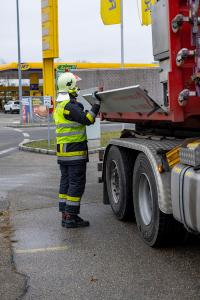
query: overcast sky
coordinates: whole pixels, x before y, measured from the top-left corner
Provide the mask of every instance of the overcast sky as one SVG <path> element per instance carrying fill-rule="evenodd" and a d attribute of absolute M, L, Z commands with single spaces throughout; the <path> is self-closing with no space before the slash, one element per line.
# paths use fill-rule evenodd
<path fill-rule="evenodd" d="M 100 0 L 58 0 L 59 6 L 59 37 L 60 59 L 67 62 L 83 61 L 96 62 L 120 62 L 120 25 L 104 26 L 100 17 Z M 151 63 L 153 60 L 152 52 L 151 31 L 150 27 L 142 27 L 140 23 L 138 11 L 137 2 L 140 5 L 141 0 L 124 0 L 124 14 L 125 56 L 125 62 L 140 62 Z M 41 0 L 19 0 L 20 8 L 21 56 L 23 62 L 38 61 L 42 61 L 41 24 Z M 16 0 L 1 0 L 0 19 L 0 59 L 4 59 L 7 62 L 17 61 L 17 39 L 16 16 Z"/>

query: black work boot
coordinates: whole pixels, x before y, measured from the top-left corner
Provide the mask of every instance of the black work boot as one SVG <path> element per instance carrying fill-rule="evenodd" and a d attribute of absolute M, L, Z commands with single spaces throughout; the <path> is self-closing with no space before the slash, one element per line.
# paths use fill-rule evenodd
<path fill-rule="evenodd" d="M 71 228 L 86 227 L 90 225 L 89 221 L 86 221 L 82 219 L 82 218 L 77 215 L 73 215 L 66 213 L 65 214 L 65 218 L 62 226 L 67 228 Z"/>
<path fill-rule="evenodd" d="M 67 215 L 67 213 L 63 211 L 62 214 L 62 218 L 61 223 L 62 227 L 65 227 L 65 223 Z"/>
<path fill-rule="evenodd" d="M 59 201 L 59 212 L 64 212 L 65 211 L 66 203 L 65 201 Z"/>

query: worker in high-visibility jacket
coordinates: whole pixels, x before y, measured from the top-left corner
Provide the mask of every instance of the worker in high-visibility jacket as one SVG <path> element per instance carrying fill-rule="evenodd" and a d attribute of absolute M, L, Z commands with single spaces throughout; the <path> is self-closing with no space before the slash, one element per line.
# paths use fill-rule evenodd
<path fill-rule="evenodd" d="M 59 194 L 59 209 L 62 213 L 62 226 L 68 228 L 72 228 L 89 226 L 89 222 L 84 220 L 78 216 L 80 212 L 80 204 L 81 198 L 84 192 L 86 180 L 86 166 L 88 159 L 88 151 L 87 142 L 86 125 L 90 125 L 94 123 L 100 108 L 100 98 L 94 92 L 94 103 L 90 111 L 84 111 L 83 105 L 76 100 L 78 93 L 78 89 L 76 85 L 77 81 L 77 77 L 73 74 L 69 72 L 59 75 L 57 82 L 58 90 L 57 105 L 54 114 L 54 118 L 56 126 L 57 154 L 58 163 L 60 166 L 61 174 Z"/>

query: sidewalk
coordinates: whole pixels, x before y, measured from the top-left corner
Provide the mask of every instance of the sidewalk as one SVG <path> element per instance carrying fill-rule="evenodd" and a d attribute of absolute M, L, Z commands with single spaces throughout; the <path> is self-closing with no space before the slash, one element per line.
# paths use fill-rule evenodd
<path fill-rule="evenodd" d="M 10 226 L 9 221 L 9 211 L 3 211 L 5 212 L 0 211 L 0 300 L 11 300 L 20 299 L 24 293 L 26 289 L 26 276 L 23 275 L 17 272 L 13 259 L 13 255 L 11 245 L 13 231 Z"/>

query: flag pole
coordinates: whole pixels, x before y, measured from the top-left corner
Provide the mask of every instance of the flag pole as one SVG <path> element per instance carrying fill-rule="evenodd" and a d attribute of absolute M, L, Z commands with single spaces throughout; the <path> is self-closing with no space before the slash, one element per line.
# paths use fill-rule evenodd
<path fill-rule="evenodd" d="M 123 0 L 120 0 L 120 13 L 121 29 L 121 68 L 124 68 L 124 27 L 123 12 Z"/>

